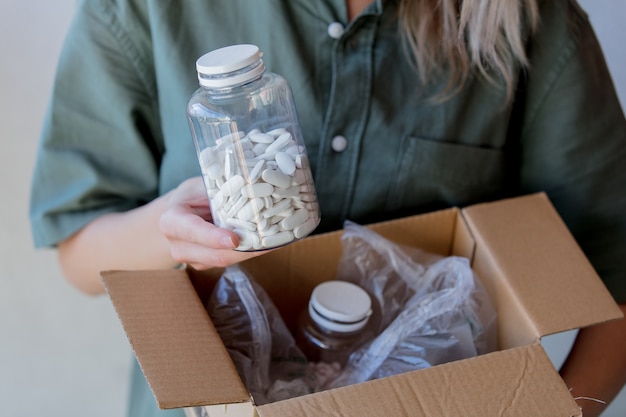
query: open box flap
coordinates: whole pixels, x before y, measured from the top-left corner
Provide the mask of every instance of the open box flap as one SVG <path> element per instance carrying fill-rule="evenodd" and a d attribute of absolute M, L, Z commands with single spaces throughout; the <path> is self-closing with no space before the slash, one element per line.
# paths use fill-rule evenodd
<path fill-rule="evenodd" d="M 536 344 L 511 349 L 404 374 L 291 399 L 261 406 L 256 409 L 260 417 L 310 417 L 327 416 L 350 417 L 398 416 L 412 417 L 453 416 L 475 417 L 496 416 L 569 417 L 583 415 L 540 345 Z"/>
<path fill-rule="evenodd" d="M 473 267 L 482 277 L 492 296 L 497 302 L 498 314 L 505 325 L 500 326 L 500 339 L 502 348 L 524 344 L 532 341 L 520 339 L 530 337 L 535 340 L 549 334 L 581 327 L 621 317 L 622 313 L 545 194 L 540 193 L 527 196 L 472 206 L 464 209 L 462 213 L 476 241 L 476 248 Z"/>
<path fill-rule="evenodd" d="M 164 409 L 200 405 L 251 402 L 249 394 L 243 385 L 231 360 L 185 272 L 176 270 L 161 270 L 157 271 L 107 271 L 101 273 L 103 282 L 141 367 L 160 408 Z"/>

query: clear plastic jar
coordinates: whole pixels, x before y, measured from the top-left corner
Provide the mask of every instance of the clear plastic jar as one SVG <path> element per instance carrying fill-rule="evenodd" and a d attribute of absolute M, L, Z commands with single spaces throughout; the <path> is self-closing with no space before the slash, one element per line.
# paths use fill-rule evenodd
<path fill-rule="evenodd" d="M 291 90 L 285 78 L 265 70 L 258 46 L 243 44 L 218 49 L 201 56 L 196 63 L 200 88 L 192 95 L 187 108 L 187 114 L 211 207 L 213 221 L 217 226 L 233 230 L 240 238 L 240 245 L 236 249 L 242 251 L 264 250 L 281 246 L 309 235 L 320 223 L 320 212 L 313 180 Z"/>
<path fill-rule="evenodd" d="M 312 362 L 336 363 L 343 366 L 351 354 L 363 344 L 374 336 L 374 331 L 369 324 L 372 311 L 372 304 L 370 296 L 364 289 L 350 282 L 337 280 L 330 280 L 322 283 L 315 287 L 309 300 L 308 309 L 303 312 L 299 319 L 296 341 L 305 356 Z"/>

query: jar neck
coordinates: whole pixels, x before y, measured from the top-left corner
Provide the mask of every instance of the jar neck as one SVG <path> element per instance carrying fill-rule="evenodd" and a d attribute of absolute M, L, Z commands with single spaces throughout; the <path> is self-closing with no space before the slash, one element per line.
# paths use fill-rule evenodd
<path fill-rule="evenodd" d="M 340 334 L 351 335 L 360 332 L 367 324 L 369 318 L 369 314 L 358 317 L 354 317 L 354 321 L 339 321 L 326 316 L 315 308 L 314 303 L 310 302 L 308 308 L 309 315 L 312 321 L 317 327 L 326 332 L 331 332 L 334 334 Z"/>
<path fill-rule="evenodd" d="M 211 87 L 201 86 L 201 88 L 208 92 L 212 96 L 228 96 L 232 95 L 236 93 L 238 95 L 247 91 L 253 91 L 257 89 L 259 85 L 262 81 L 263 76 L 262 75 L 252 80 L 247 82 L 232 86 L 219 88 Z"/>
<path fill-rule="evenodd" d="M 200 85 L 204 88 L 217 93 L 226 93 L 231 91 L 235 88 L 240 88 L 256 81 L 260 80 L 265 72 L 265 67 L 263 61 L 260 59 L 251 64 L 235 71 L 225 73 L 213 74 L 209 74 L 198 72 L 198 78 Z"/>
<path fill-rule="evenodd" d="M 329 337 L 335 337 L 341 339 L 347 338 L 351 338 L 361 334 L 364 330 L 364 328 L 356 330 L 348 331 L 343 331 L 333 330 L 326 327 L 318 323 L 311 319 L 312 326 L 313 325 L 319 334 L 325 335 Z"/>

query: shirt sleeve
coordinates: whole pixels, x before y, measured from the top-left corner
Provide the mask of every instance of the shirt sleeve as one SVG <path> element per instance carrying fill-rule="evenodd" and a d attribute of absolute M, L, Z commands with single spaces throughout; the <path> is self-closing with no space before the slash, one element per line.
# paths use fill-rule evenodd
<path fill-rule="evenodd" d="M 151 65 L 149 37 L 138 30 L 131 34 L 125 29 L 133 11 L 129 3 L 87 1 L 81 3 L 67 36 L 59 61 L 51 99 L 41 134 L 31 189 L 30 216 L 33 236 L 36 247 L 52 246 L 74 233 L 95 218 L 105 213 L 129 210 L 153 199 L 158 194 L 158 172 L 163 143 L 159 128 L 155 82 Z M 140 22 L 136 22 L 136 27 L 141 28 Z"/>
<path fill-rule="evenodd" d="M 609 290 L 618 302 L 626 302 L 626 178 L 626 122 L 599 45 L 587 17 L 572 1 L 554 2 L 554 4 L 569 5 L 557 12 L 566 14 L 567 19 L 558 19 L 564 23 L 542 22 L 543 35 L 531 47 L 533 62 L 528 79 L 527 100 L 522 137 L 522 184 L 526 191 L 546 190 L 555 206 Z"/>

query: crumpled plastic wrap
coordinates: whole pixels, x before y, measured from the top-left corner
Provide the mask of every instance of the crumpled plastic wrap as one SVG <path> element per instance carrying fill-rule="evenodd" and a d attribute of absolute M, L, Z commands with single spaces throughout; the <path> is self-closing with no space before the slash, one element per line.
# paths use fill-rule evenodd
<path fill-rule="evenodd" d="M 230 355 L 244 384 L 250 392 L 256 404 L 259 405 L 281 399 L 289 394 L 281 393 L 279 388 L 269 389 L 275 381 L 289 381 L 305 375 L 307 368 L 307 360 L 298 347 L 274 304 L 265 291 L 244 269 L 236 264 L 225 269 L 206 305 L 207 311 L 215 327 Z"/>
<path fill-rule="evenodd" d="M 341 374 L 330 386 L 334 388 L 470 357 L 496 349 L 496 312 L 485 291 L 469 265 L 468 259 L 456 256 L 440 257 L 418 250 L 402 247 L 386 239 L 367 228 L 347 220 L 344 226 L 342 241 L 344 251 L 338 269 L 337 278 L 354 282 L 366 289 L 378 303 L 378 336 L 351 355 Z"/>
<path fill-rule="evenodd" d="M 342 370 L 337 364 L 310 363 L 298 347 L 273 302 L 259 284 L 238 264 L 226 268 L 207 304 L 207 310 L 245 385 L 258 405 L 427 367 L 496 350 L 496 312 L 487 295 L 465 258 L 453 256 L 443 257 L 395 244 L 365 227 L 346 220 L 342 240 L 343 252 L 335 279 L 350 281 L 364 288 L 372 297 L 375 311 L 370 325 L 374 327 L 376 336 L 352 354 Z"/>

